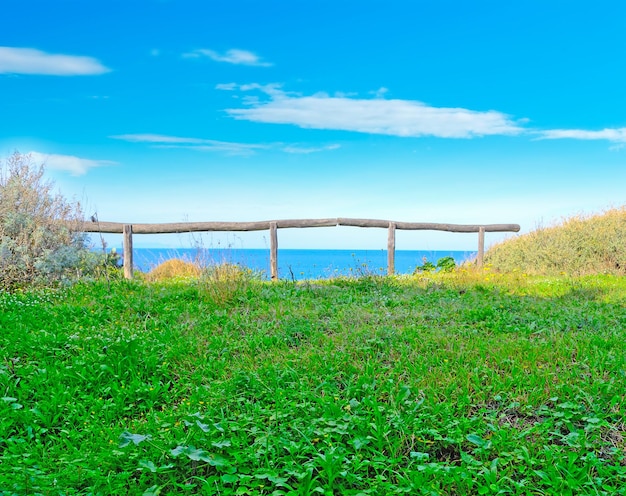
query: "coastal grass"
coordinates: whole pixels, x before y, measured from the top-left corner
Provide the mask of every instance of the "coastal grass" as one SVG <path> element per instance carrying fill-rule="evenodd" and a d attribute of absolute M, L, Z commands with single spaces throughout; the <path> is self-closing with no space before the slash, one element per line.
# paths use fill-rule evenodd
<path fill-rule="evenodd" d="M 555 226 L 537 229 L 529 233 L 509 239 L 490 248 L 485 255 L 485 262 L 498 270 L 505 272 L 520 270 L 527 273 L 555 275 L 561 274 L 584 275 L 600 273 L 626 275 L 626 207 L 610 209 L 602 213 L 591 216 L 580 215 L 567 219 Z"/>
<path fill-rule="evenodd" d="M 66 289 L 0 293 L 0 495 L 221 494 L 307 495 L 312 494 L 453 494 L 620 494 L 626 485 L 626 279 L 610 275 L 579 277 L 541 277 L 461 269 L 454 272 L 401 277 L 373 277 L 297 283 L 225 278 L 231 284 L 214 293 L 208 280 L 123 281 L 79 283 Z"/>

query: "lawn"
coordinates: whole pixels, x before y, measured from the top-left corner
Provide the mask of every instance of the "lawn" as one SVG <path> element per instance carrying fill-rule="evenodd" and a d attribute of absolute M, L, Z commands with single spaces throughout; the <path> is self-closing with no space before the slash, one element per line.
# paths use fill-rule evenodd
<path fill-rule="evenodd" d="M 460 271 L 450 274 L 425 274 L 414 277 L 370 277 L 307 283 L 271 282 L 243 279 L 231 283 L 191 280 L 159 283 L 116 281 L 83 282 L 64 289 L 0 294 L 0 495 L 223 494 L 364 494 L 625 494 L 626 481 L 626 278 L 614 276 L 538 277 Z"/>

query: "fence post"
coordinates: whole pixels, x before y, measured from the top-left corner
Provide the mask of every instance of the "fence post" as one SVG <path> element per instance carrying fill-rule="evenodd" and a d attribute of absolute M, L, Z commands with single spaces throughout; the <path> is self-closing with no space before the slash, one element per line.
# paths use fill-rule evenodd
<path fill-rule="evenodd" d="M 387 257 L 387 265 L 388 263 L 387 272 L 388 275 L 393 275 L 395 272 L 395 238 L 396 224 L 390 221 L 388 231 Z"/>
<path fill-rule="evenodd" d="M 123 228 L 123 253 L 124 261 L 123 259 L 124 269 L 124 277 L 127 279 L 132 279 L 133 275 L 133 256 L 132 233 L 132 225 L 126 224 Z"/>
<path fill-rule="evenodd" d="M 484 260 L 484 247 L 485 233 L 485 229 L 482 225 L 479 229 L 478 244 L 477 267 L 482 269 Z"/>
<path fill-rule="evenodd" d="M 271 280 L 274 281 L 278 280 L 278 265 L 277 261 L 278 251 L 277 226 L 277 222 L 273 221 L 270 224 L 270 268 Z"/>

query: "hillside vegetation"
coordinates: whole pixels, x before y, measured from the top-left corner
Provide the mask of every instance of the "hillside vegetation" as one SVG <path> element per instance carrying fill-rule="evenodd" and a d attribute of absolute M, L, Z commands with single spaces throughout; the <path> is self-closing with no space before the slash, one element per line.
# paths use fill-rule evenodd
<path fill-rule="evenodd" d="M 574 217 L 566 220 L 559 225 L 547 228 L 540 228 L 532 232 L 512 238 L 490 248 L 485 255 L 485 262 L 497 271 L 506 272 L 520 271 L 526 273 L 555 275 L 559 274 L 580 275 L 601 273 L 622 275 L 626 274 L 626 207 L 609 210 L 599 215 Z"/>

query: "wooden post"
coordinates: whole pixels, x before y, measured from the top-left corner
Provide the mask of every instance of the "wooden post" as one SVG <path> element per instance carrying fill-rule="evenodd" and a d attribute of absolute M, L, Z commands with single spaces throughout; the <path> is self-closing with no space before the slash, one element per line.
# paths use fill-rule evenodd
<path fill-rule="evenodd" d="M 389 223 L 388 232 L 387 259 L 388 264 L 387 271 L 388 275 L 393 275 L 395 272 L 395 237 L 396 225 L 393 221 Z"/>
<path fill-rule="evenodd" d="M 483 268 L 484 254 L 485 229 L 482 225 L 479 229 L 478 245 L 477 266 L 479 268 Z"/>
<path fill-rule="evenodd" d="M 133 275 L 133 256 L 132 233 L 132 225 L 126 224 L 123 228 L 123 237 L 124 277 L 127 279 L 132 279 Z"/>
<path fill-rule="evenodd" d="M 270 224 L 270 272 L 272 281 L 278 281 L 278 265 L 277 263 L 278 249 L 277 228 L 277 224 L 274 220 Z"/>

